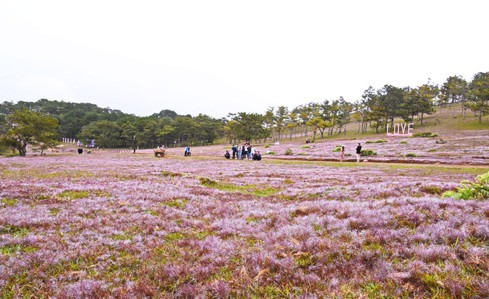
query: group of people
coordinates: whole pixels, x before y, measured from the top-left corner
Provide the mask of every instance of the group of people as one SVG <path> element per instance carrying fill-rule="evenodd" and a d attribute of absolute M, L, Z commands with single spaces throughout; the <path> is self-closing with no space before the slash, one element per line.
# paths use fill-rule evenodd
<path fill-rule="evenodd" d="M 361 153 L 362 147 L 360 143 L 359 142 L 356 148 L 356 156 L 357 162 L 360 162 Z M 340 156 L 341 163 L 344 159 L 345 153 L 345 146 L 343 145 L 341 145 Z"/>
<path fill-rule="evenodd" d="M 254 147 L 247 142 L 242 145 L 233 145 L 231 149 L 232 156 L 228 149 L 223 156 L 227 159 L 236 159 L 243 160 L 241 159 L 255 160 L 259 161 L 262 157 L 259 151 Z M 356 156 L 357 162 L 360 162 L 362 147 L 359 142 L 356 148 Z M 341 144 L 340 156 L 340 160 L 343 161 L 345 156 L 345 146 Z M 184 152 L 184 156 L 190 156 L 191 154 L 189 146 L 185 146 Z M 161 147 L 164 148 L 164 146 Z"/>
<path fill-rule="evenodd" d="M 242 145 L 233 145 L 231 149 L 232 155 L 232 159 L 240 159 L 238 160 L 246 159 L 250 160 L 250 159 L 259 161 L 260 159 L 261 161 L 261 155 L 259 151 L 257 151 L 255 147 L 254 147 L 247 142 Z M 231 155 L 227 149 L 225 155 L 226 160 L 227 159 L 231 159 Z"/>

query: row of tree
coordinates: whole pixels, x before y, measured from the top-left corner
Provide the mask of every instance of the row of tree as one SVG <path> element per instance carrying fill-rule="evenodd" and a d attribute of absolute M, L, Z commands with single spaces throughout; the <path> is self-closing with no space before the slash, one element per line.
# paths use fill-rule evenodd
<path fill-rule="evenodd" d="M 318 103 L 312 102 L 290 109 L 284 106 L 272 107 L 263 114 L 239 112 L 220 119 L 216 119 L 206 115 L 180 115 L 170 110 L 163 110 L 148 117 L 139 117 L 109 108 L 101 108 L 93 104 L 61 102 L 42 99 L 36 102 L 3 102 L 0 106 L 0 144 L 18 149 L 20 155 L 25 155 L 26 144 L 38 146 L 42 149 L 53 144 L 62 138 L 74 138 L 87 142 L 94 139 L 96 147 L 113 148 L 148 148 L 160 145 L 172 146 L 212 144 L 217 138 L 226 138 L 231 144 L 244 140 L 255 140 L 272 138 L 278 140 L 295 135 L 308 136 L 311 131 L 314 139 L 319 136 L 347 133 L 347 123 L 357 123 L 359 133 L 365 133 L 370 128 L 378 133 L 396 118 L 412 121 L 417 117 L 423 125 L 424 115 L 434 113 L 436 105 L 443 105 L 461 103 L 464 115 L 469 108 L 479 117 L 479 123 L 484 115 L 489 114 L 489 72 L 475 74 L 473 81 L 468 82 L 460 76 L 449 77 L 440 87 L 430 82 L 415 88 L 387 85 L 377 90 L 371 87 L 366 90 L 360 99 L 351 103 L 341 97 L 332 101 L 326 100 Z"/>

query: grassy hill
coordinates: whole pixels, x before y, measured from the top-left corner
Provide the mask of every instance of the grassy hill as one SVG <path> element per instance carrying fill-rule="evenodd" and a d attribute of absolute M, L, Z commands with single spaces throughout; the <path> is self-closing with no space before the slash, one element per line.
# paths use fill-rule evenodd
<path fill-rule="evenodd" d="M 416 118 L 413 123 L 414 132 L 419 133 L 432 132 L 441 135 L 449 135 L 457 132 L 469 130 L 489 130 L 489 115 L 483 117 L 481 123 L 478 122 L 478 117 L 473 114 L 470 110 L 467 110 L 464 117 L 461 104 L 457 103 L 441 107 L 437 107 L 435 112 L 431 115 L 424 115 L 423 124 L 421 124 L 420 118 Z M 345 139 L 350 140 L 354 138 L 373 138 L 385 136 L 385 131 L 381 130 L 377 135 L 370 127 L 368 133 L 359 133 L 359 124 L 352 122 L 347 125 L 347 133 L 339 135 L 334 133 L 332 136 L 323 136 L 327 139 L 334 140 L 336 139 L 341 140 Z M 405 121 L 401 119 L 396 119 L 394 123 L 405 123 Z M 293 139 L 302 142 L 304 137 L 302 136 Z M 316 141 L 321 141 L 319 133 L 316 137 Z"/>

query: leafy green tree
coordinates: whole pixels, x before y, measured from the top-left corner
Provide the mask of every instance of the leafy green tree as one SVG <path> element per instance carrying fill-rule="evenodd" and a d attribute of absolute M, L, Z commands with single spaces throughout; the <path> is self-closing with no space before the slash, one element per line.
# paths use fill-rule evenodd
<path fill-rule="evenodd" d="M 473 80 L 469 83 L 469 100 L 467 104 L 469 108 L 473 111 L 478 114 L 479 123 L 481 123 L 483 115 L 489 114 L 489 72 L 480 72 L 474 76 Z"/>
<path fill-rule="evenodd" d="M 219 127 L 220 125 L 220 121 L 208 116 L 203 114 L 199 114 L 199 115 L 193 119 L 199 124 L 200 128 L 195 135 L 196 141 L 201 145 L 205 145 L 212 144 L 218 136 Z"/>
<path fill-rule="evenodd" d="M 172 118 L 170 119 L 175 119 L 178 115 L 177 113 L 171 110 L 165 109 L 163 110 L 162 110 L 158 113 L 153 114 L 152 117 L 162 118 L 167 117 Z"/>
<path fill-rule="evenodd" d="M 434 106 L 434 99 L 438 96 L 439 92 L 438 86 L 430 82 L 422 85 L 417 88 L 419 97 L 418 100 L 419 113 L 421 114 L 420 121 L 423 126 L 424 114 L 432 115 L 435 111 Z"/>
<path fill-rule="evenodd" d="M 6 131 L 0 138 L 0 143 L 14 148 L 18 151 L 20 156 L 26 156 L 27 146 L 30 145 L 34 147 L 38 146 L 42 150 L 50 146 L 56 145 L 57 139 L 56 130 L 58 126 L 58 121 L 54 117 L 30 110 L 26 109 L 21 109 L 15 111 L 6 117 Z"/>
<path fill-rule="evenodd" d="M 350 117 L 353 110 L 353 104 L 349 103 L 342 97 L 339 97 L 341 98 L 337 101 L 338 103 L 338 108 L 336 112 L 336 121 L 338 129 L 338 134 L 344 133 L 345 135 L 347 132 L 347 125 L 350 121 Z"/>
<path fill-rule="evenodd" d="M 380 104 L 383 108 L 384 116 L 384 123 L 386 127 L 389 121 L 393 127 L 395 117 L 402 117 L 406 115 L 406 112 L 403 105 L 404 95 L 404 89 L 400 88 L 390 85 L 385 85 L 382 89 L 378 91 L 378 97 Z"/>
<path fill-rule="evenodd" d="M 385 120 L 387 113 L 387 108 L 382 102 L 380 98 L 379 92 L 374 89 L 373 87 L 369 87 L 364 93 L 362 96 L 364 105 L 366 106 L 364 113 L 365 113 L 364 120 L 370 124 L 370 127 L 375 128 L 376 133 L 379 133 L 379 128 L 385 125 Z"/>
<path fill-rule="evenodd" d="M 289 113 L 286 123 L 286 128 L 290 130 L 289 131 L 290 137 L 289 135 L 290 140 L 292 140 L 292 136 L 295 129 L 298 125 L 298 117 L 297 113 L 296 113 L 292 111 L 292 112 Z"/>
<path fill-rule="evenodd" d="M 233 120 L 235 123 L 234 127 L 236 131 L 235 134 L 239 140 L 248 140 L 248 141 L 268 138 L 270 135 L 270 129 L 266 128 L 265 123 L 265 118 L 262 114 L 252 113 L 240 112 L 233 116 Z"/>
<path fill-rule="evenodd" d="M 326 129 L 332 126 L 332 123 L 323 119 L 319 116 L 317 116 L 308 121 L 307 125 L 312 127 L 313 131 L 313 142 L 315 141 L 316 135 L 318 130 L 319 130 L 321 134 L 321 138 L 324 138 L 324 133 Z"/>
<path fill-rule="evenodd" d="M 313 107 L 314 109 L 314 103 L 311 102 L 305 105 L 301 105 L 293 109 L 293 113 L 297 113 L 298 117 L 298 125 L 302 126 L 304 129 L 304 136 L 308 137 L 308 123 L 313 117 L 314 119 Z"/>
<path fill-rule="evenodd" d="M 178 134 L 177 130 L 175 126 L 175 121 L 169 117 L 164 117 L 159 120 L 158 124 L 159 130 L 157 134 L 157 138 L 159 141 L 160 145 L 165 145 L 166 147 L 170 147 L 176 145 L 175 141 L 177 138 Z"/>
<path fill-rule="evenodd" d="M 225 135 L 229 141 L 230 144 L 235 144 L 238 137 L 238 133 L 239 127 L 238 129 L 239 124 L 238 122 L 232 119 L 230 120 L 225 120 L 223 126 L 223 130 Z"/>
<path fill-rule="evenodd" d="M 81 131 L 78 135 L 78 139 L 86 142 L 94 138 L 96 146 L 104 148 L 118 148 L 123 146 L 124 141 L 122 137 L 122 129 L 116 122 L 107 120 L 98 120 L 100 121 L 95 121 L 83 127 Z"/>
<path fill-rule="evenodd" d="M 191 145 L 198 141 L 197 135 L 200 129 L 201 129 L 201 125 L 190 116 L 178 116 L 175 120 L 174 124 L 175 128 L 178 133 L 178 140 L 180 145 Z"/>
<path fill-rule="evenodd" d="M 356 123 L 358 124 L 358 128 L 357 132 L 360 133 L 364 133 L 367 131 L 366 130 L 368 107 L 366 104 L 365 100 L 361 99 L 363 100 L 358 100 L 353 103 L 352 108 L 352 112 L 351 116 Z"/>
<path fill-rule="evenodd" d="M 462 107 L 464 116 L 465 116 L 468 89 L 468 85 L 467 81 L 460 76 L 449 76 L 444 84 L 440 87 L 440 104 L 442 105 L 451 104 L 459 102 L 462 103 Z"/>
<path fill-rule="evenodd" d="M 275 112 L 274 119 L 275 128 L 277 132 L 279 141 L 281 138 L 282 132 L 284 131 L 287 125 L 287 122 L 289 114 L 288 108 L 285 106 L 279 106 Z"/>

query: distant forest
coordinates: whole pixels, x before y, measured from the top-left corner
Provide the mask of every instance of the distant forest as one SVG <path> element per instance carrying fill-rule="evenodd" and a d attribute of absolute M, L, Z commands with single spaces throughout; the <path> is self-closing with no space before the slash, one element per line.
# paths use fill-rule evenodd
<path fill-rule="evenodd" d="M 7 116 L 17 110 L 25 108 L 54 117 L 58 121 L 57 136 L 60 141 L 64 138 L 73 138 L 86 143 L 94 139 L 96 147 L 107 148 L 150 148 L 162 145 L 169 147 L 188 145 L 209 145 L 221 138 L 233 143 L 248 140 L 265 140 L 271 138 L 278 140 L 298 135 L 312 136 L 313 140 L 326 135 L 345 134 L 348 122 L 359 125 L 355 128 L 360 134 L 370 131 L 381 132 L 398 117 L 410 122 L 416 118 L 423 123 L 423 117 L 434 112 L 436 106 L 458 103 L 462 104 L 464 114 L 468 109 L 476 114 L 481 122 L 483 116 L 489 114 L 489 72 L 476 74 L 470 82 L 459 76 L 450 76 L 442 86 L 429 82 L 415 88 L 386 85 L 380 89 L 369 87 L 358 101 L 349 102 L 342 98 L 307 103 L 291 109 L 285 106 L 271 107 L 264 113 L 230 113 L 227 117 L 218 119 L 202 114 L 195 116 L 178 114 L 170 110 L 162 110 L 149 116 L 141 117 L 108 108 L 101 108 L 94 104 L 86 103 L 75 103 L 43 99 L 33 102 L 20 101 L 16 103 L 6 101 L 0 104 L 0 135 L 5 134 L 8 127 L 6 123 Z"/>

